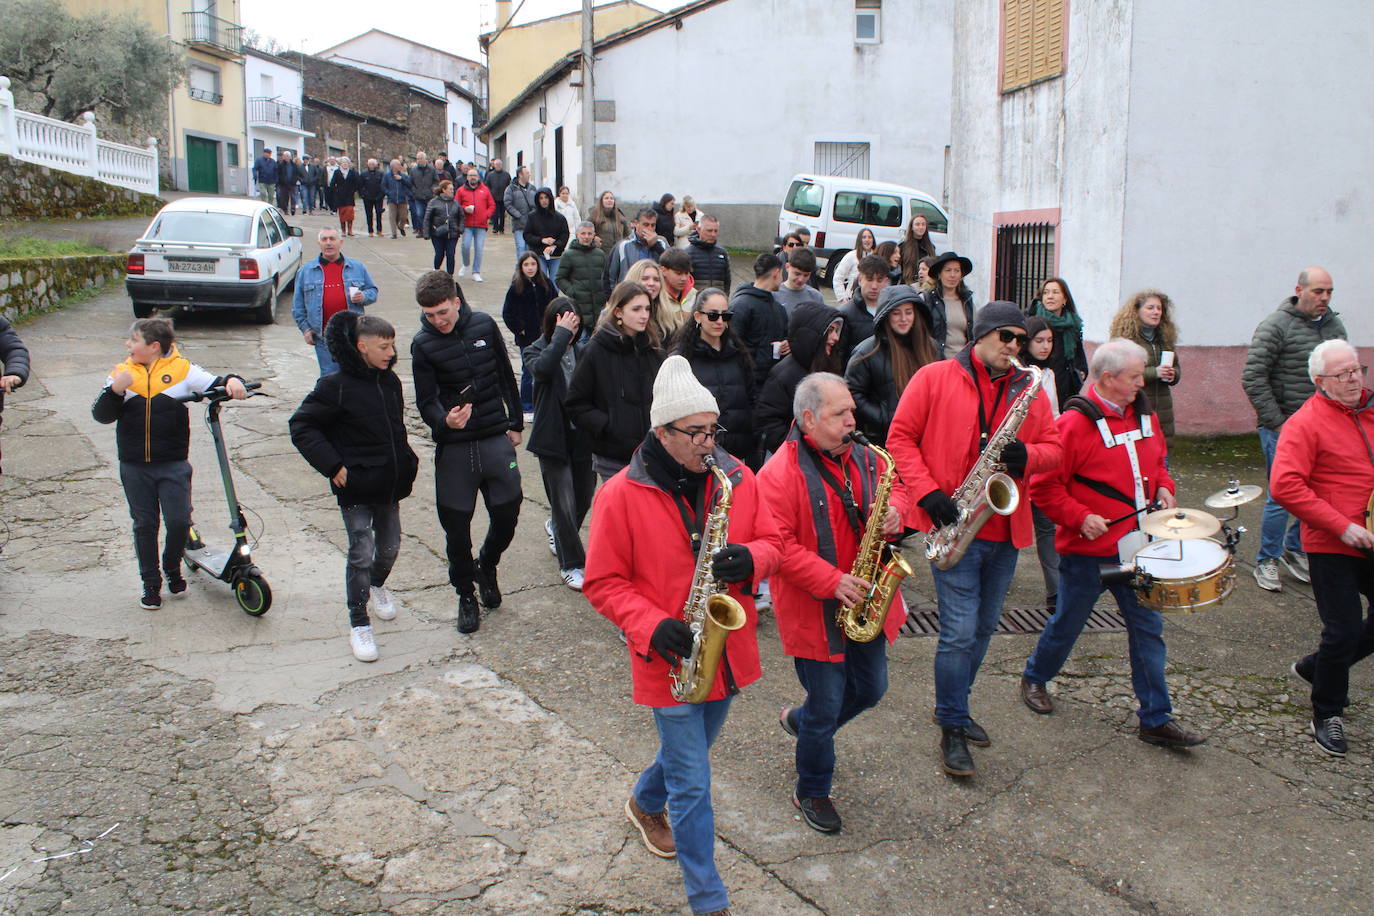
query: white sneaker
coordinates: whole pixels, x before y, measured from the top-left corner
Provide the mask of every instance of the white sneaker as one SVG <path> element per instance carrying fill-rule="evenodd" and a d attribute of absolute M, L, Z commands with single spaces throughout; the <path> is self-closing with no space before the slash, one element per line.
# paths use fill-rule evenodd
<path fill-rule="evenodd" d="M 393 598 L 388 588 L 384 586 L 375 586 L 370 589 L 376 615 L 379 619 L 388 621 L 394 619 L 397 614 Z"/>
<path fill-rule="evenodd" d="M 584 578 L 583 569 L 567 569 L 560 570 L 560 574 L 565 584 L 570 588 L 577 591 L 582 591 Z"/>
<path fill-rule="evenodd" d="M 544 526 L 548 539 L 549 550 L 556 556 L 557 554 L 556 539 L 552 519 L 545 520 Z"/>
<path fill-rule="evenodd" d="M 350 644 L 355 658 L 364 662 L 372 662 L 378 659 L 378 651 L 373 635 L 372 627 L 370 626 L 352 627 L 350 635 Z"/>
<path fill-rule="evenodd" d="M 483 278 L 480 273 L 474 272 L 473 276 L 474 282 L 484 282 Z"/>
<path fill-rule="evenodd" d="M 467 270 L 466 265 L 459 268 L 457 275 L 460 278 L 465 277 Z"/>
<path fill-rule="evenodd" d="M 1277 593 L 1283 589 L 1279 578 L 1278 563 L 1276 559 L 1266 559 L 1257 561 L 1254 571 L 1254 577 L 1260 588 Z"/>

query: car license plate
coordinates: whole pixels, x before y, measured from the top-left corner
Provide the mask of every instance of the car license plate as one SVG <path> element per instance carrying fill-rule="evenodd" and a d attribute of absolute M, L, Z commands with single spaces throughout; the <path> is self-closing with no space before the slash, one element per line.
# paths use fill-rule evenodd
<path fill-rule="evenodd" d="M 190 259 L 168 258 L 167 262 L 168 270 L 176 272 L 189 272 L 214 274 L 216 267 L 216 261 L 212 259 Z"/>

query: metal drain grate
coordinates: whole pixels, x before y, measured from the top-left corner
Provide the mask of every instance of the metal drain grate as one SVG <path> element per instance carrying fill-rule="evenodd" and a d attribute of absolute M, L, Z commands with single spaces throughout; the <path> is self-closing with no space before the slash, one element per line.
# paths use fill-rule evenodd
<path fill-rule="evenodd" d="M 1002 634 L 1042 633 L 1052 612 L 1041 606 L 1008 606 L 1003 609 L 996 633 Z M 900 632 L 904 636 L 937 636 L 939 632 L 938 608 L 913 607 L 909 609 L 907 619 Z M 1125 632 L 1125 622 L 1118 608 L 1094 608 L 1083 630 L 1097 632 Z"/>

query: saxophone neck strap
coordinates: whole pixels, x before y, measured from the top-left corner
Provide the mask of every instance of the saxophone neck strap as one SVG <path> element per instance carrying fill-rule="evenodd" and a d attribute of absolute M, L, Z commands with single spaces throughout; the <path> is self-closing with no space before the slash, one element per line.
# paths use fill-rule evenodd
<path fill-rule="evenodd" d="M 671 493 L 670 495 L 678 511 L 689 539 L 692 551 L 695 555 L 700 549 L 705 526 L 706 514 L 705 509 L 707 488 L 710 486 L 708 481 L 696 490 L 691 501 L 681 493 Z"/>
<path fill-rule="evenodd" d="M 799 439 L 800 445 L 807 450 L 822 481 L 839 498 L 847 519 L 856 536 L 862 538 L 866 524 L 865 516 L 873 495 L 874 481 L 870 479 L 870 474 L 876 474 L 876 469 L 870 471 L 869 451 L 863 448 L 858 454 L 863 458 L 855 462 L 859 469 L 859 500 L 856 501 L 852 485 L 843 459 L 833 459 L 846 477 L 843 486 L 828 467 L 824 457 L 804 436 Z M 860 448 L 856 443 L 850 445 L 850 454 L 855 455 L 854 448 Z"/>

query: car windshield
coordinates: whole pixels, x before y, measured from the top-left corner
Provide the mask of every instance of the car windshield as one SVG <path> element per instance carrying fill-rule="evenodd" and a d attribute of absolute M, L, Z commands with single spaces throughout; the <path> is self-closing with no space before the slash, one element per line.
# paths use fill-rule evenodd
<path fill-rule="evenodd" d="M 245 244 L 249 242 L 252 219 L 247 215 L 206 212 L 165 212 L 156 219 L 145 237 L 149 239 L 168 241 L 218 244 Z"/>

